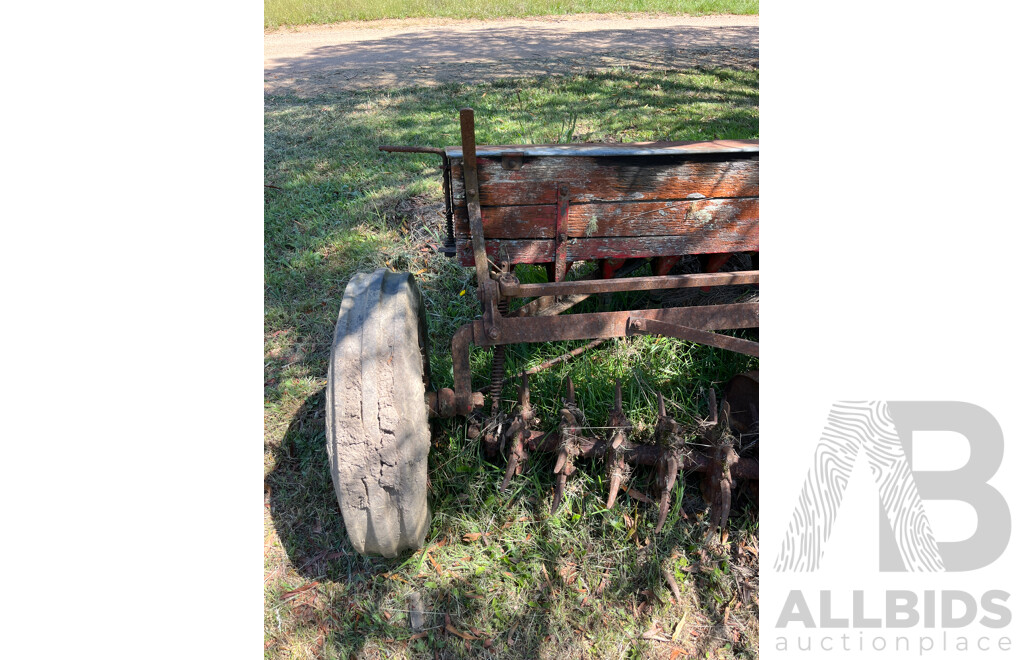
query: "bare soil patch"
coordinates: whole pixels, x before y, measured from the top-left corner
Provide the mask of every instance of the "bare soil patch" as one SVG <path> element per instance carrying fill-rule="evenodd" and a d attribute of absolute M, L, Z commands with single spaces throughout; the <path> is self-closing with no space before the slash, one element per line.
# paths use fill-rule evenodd
<path fill-rule="evenodd" d="M 429 19 L 387 20 L 269 31 L 265 33 L 265 92 L 269 94 L 294 94 L 305 97 L 338 91 L 406 86 L 432 86 L 452 82 L 476 83 L 511 77 L 570 74 L 581 71 L 626 67 L 633 69 L 679 69 L 701 67 L 756 69 L 759 49 L 758 16 L 710 16 L 584 15 L 484 21 Z"/>

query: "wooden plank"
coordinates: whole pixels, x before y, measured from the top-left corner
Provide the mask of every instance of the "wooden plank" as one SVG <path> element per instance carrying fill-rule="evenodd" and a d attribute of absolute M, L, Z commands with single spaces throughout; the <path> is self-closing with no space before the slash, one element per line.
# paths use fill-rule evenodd
<path fill-rule="evenodd" d="M 665 156 L 647 157 L 526 157 L 518 170 L 503 170 L 500 158 L 477 158 L 481 203 L 483 207 L 528 204 L 555 204 L 557 183 L 569 183 L 573 204 L 603 201 L 634 201 L 677 200 L 696 197 L 757 197 L 759 193 L 759 161 L 749 158 L 726 160 Z M 452 163 L 452 192 L 455 206 L 465 206 L 465 197 L 461 160 Z"/>
<path fill-rule="evenodd" d="M 629 237 L 691 235 L 695 232 L 721 231 L 736 231 L 743 227 L 759 224 L 759 199 L 717 199 L 665 202 L 636 202 L 574 205 L 569 208 L 569 237 Z"/>
<path fill-rule="evenodd" d="M 702 230 L 683 236 L 577 238 L 567 243 L 567 260 L 573 261 L 615 258 L 669 256 L 692 254 L 759 251 L 759 231 L 757 222 L 749 225 L 729 230 Z M 513 263 L 547 263 L 555 261 L 555 242 L 551 240 L 509 239 L 505 240 L 487 240 L 485 246 L 489 258 L 496 262 L 505 261 Z M 456 242 L 457 252 L 461 265 L 474 266 L 472 245 L 463 239 Z"/>
<path fill-rule="evenodd" d="M 485 207 L 481 209 L 484 232 L 486 238 L 534 238 L 553 239 L 557 212 L 556 204 L 531 206 Z M 454 209 L 454 228 L 457 239 L 468 239 L 470 235 L 468 216 L 464 207 Z"/>
<path fill-rule="evenodd" d="M 698 230 L 735 230 L 759 221 L 759 199 L 710 199 L 666 202 L 626 202 L 570 205 L 568 220 L 568 236 L 576 238 L 687 235 Z M 555 205 L 489 207 L 482 210 L 485 237 L 491 239 L 553 238 L 557 212 Z M 457 238 L 469 238 L 468 214 L 464 208 L 455 210 L 455 230 Z"/>

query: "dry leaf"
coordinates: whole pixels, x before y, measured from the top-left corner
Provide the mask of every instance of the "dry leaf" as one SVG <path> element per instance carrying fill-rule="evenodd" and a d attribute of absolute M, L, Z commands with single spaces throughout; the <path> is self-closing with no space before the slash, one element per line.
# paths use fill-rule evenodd
<path fill-rule="evenodd" d="M 631 497 L 641 502 L 648 504 L 654 504 L 654 501 L 642 493 L 632 488 L 627 488 L 627 494 Z"/>
<path fill-rule="evenodd" d="M 283 593 L 281 597 L 283 599 L 287 599 L 316 586 L 320 583 L 315 581 L 308 584 L 293 590 Z"/>
<path fill-rule="evenodd" d="M 454 626 L 449 623 L 446 623 L 445 629 L 450 633 L 455 635 L 463 639 L 468 641 L 473 640 L 478 640 L 479 638 L 470 634 L 461 632 L 457 630 Z"/>
<path fill-rule="evenodd" d="M 686 619 L 685 613 L 684 615 L 679 621 L 676 625 L 672 637 L 672 641 L 678 641 L 684 627 Z"/>

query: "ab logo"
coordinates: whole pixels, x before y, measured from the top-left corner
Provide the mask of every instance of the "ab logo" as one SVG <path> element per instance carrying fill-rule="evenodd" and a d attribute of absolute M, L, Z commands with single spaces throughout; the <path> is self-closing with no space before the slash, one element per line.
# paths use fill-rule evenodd
<path fill-rule="evenodd" d="M 1008 546 L 1011 522 L 1007 501 L 987 482 L 996 472 L 1003 457 L 1003 435 L 997 420 L 982 407 L 962 402 L 903 401 L 839 402 L 833 405 L 775 564 L 775 570 L 793 572 L 817 571 L 839 512 L 856 457 L 862 452 L 866 455 L 879 498 L 879 570 L 885 572 L 955 572 L 979 569 L 995 561 Z M 916 431 L 947 431 L 961 434 L 969 443 L 970 450 L 968 462 L 957 470 L 943 471 L 912 470 L 912 434 Z M 936 541 L 923 504 L 924 500 L 957 500 L 969 504 L 977 514 L 977 529 L 969 539 L 953 542 Z"/>

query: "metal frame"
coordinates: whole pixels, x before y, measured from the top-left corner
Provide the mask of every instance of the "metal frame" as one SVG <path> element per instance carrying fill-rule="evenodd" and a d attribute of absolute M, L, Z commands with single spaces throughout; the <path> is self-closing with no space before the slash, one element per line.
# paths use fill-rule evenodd
<path fill-rule="evenodd" d="M 485 454 L 492 459 L 507 449 L 506 473 L 500 489 L 504 490 L 534 452 L 557 453 L 554 471 L 557 476 L 552 512 L 559 508 L 567 480 L 575 471 L 575 461 L 586 458 L 604 459 L 610 486 L 606 507 L 612 507 L 628 463 L 656 468 L 659 515 L 655 533 L 659 532 L 667 520 L 670 493 L 681 469 L 702 472 L 702 489 L 711 506 L 711 530 L 726 529 L 734 478 L 759 479 L 758 460 L 740 457 L 733 442 L 730 403 L 737 404 L 739 431 L 756 430 L 756 400 L 729 385 L 721 408 L 716 403 L 714 389 L 709 390 L 710 419 L 699 423 L 697 431 L 712 452 L 692 451 L 684 428 L 666 413 L 664 398 L 658 393 L 659 413 L 651 444 L 632 443 L 627 437 L 634 432 L 623 412 L 621 383 L 616 383 L 615 406 L 610 412 L 607 437 L 587 437 L 570 378 L 557 429 L 546 433 L 534 429 L 539 421 L 529 402 L 528 372 L 522 373 L 518 404 L 508 416 L 500 410 L 500 396 L 504 383 L 504 347 L 510 344 L 589 339 L 593 341 L 533 369 L 542 369 L 578 355 L 607 339 L 642 334 L 667 336 L 758 357 L 759 343 L 713 331 L 759 327 L 759 306 L 757 302 L 559 315 L 590 295 L 642 291 L 759 284 L 759 270 L 717 273 L 730 255 L 723 253 L 702 254 L 703 273 L 668 276 L 680 255 L 651 255 L 652 277 L 624 277 L 646 262 L 647 251 L 605 258 L 588 279 L 566 281 L 571 263 L 567 249 L 571 189 L 566 181 L 551 181 L 556 190 L 552 259 L 546 262 L 549 282 L 524 284 L 510 271 L 515 262 L 492 265 L 487 256 L 483 224 L 473 110 L 460 110 L 461 148 L 381 147 L 383 151 L 439 154 L 442 160 L 447 236 L 443 252 L 452 257 L 471 246 L 482 317 L 459 327 L 451 341 L 454 387 L 426 393 L 427 407 L 433 417 L 472 416 L 466 437 L 480 437 Z M 638 145 L 561 145 L 481 147 L 483 158 L 499 157 L 505 170 L 521 170 L 526 156 L 565 155 L 653 156 L 733 152 L 756 160 L 758 146 L 748 140 L 708 143 L 654 143 Z M 471 345 L 494 348 L 490 383 L 491 417 L 485 426 L 473 412 L 484 406 L 484 392 L 472 390 Z M 470 242 L 455 245 L 452 159 L 461 159 Z M 514 312 L 508 313 L 512 298 L 533 298 Z"/>
<path fill-rule="evenodd" d="M 563 296 L 585 297 L 591 294 L 759 283 L 759 271 L 753 271 L 595 280 L 565 281 L 565 223 L 569 202 L 569 190 L 567 184 L 558 184 L 555 275 L 553 283 L 523 284 L 511 273 L 492 272 L 486 254 L 479 195 L 474 118 L 471 108 L 460 111 L 464 182 L 482 318 L 459 327 L 452 340 L 454 390 L 443 390 L 427 398 L 432 414 L 440 416 L 467 415 L 483 405 L 483 393 L 472 391 L 469 355 L 471 345 L 501 347 L 509 344 L 623 337 L 639 333 L 661 334 L 757 356 L 757 342 L 711 333 L 715 330 L 750 328 L 759 326 L 759 306 L 752 303 L 567 315 L 506 316 L 500 312 L 510 298 L 550 298 L 549 304 Z M 421 148 L 424 153 L 440 153 L 444 156 L 446 176 L 450 177 L 451 167 L 443 149 Z M 446 193 L 447 217 L 451 217 L 450 193 Z M 414 148 L 381 147 L 389 151 L 410 151 Z M 544 313 L 546 305 L 535 305 L 537 313 Z M 446 178 L 446 192 L 451 190 L 450 178 Z"/>

